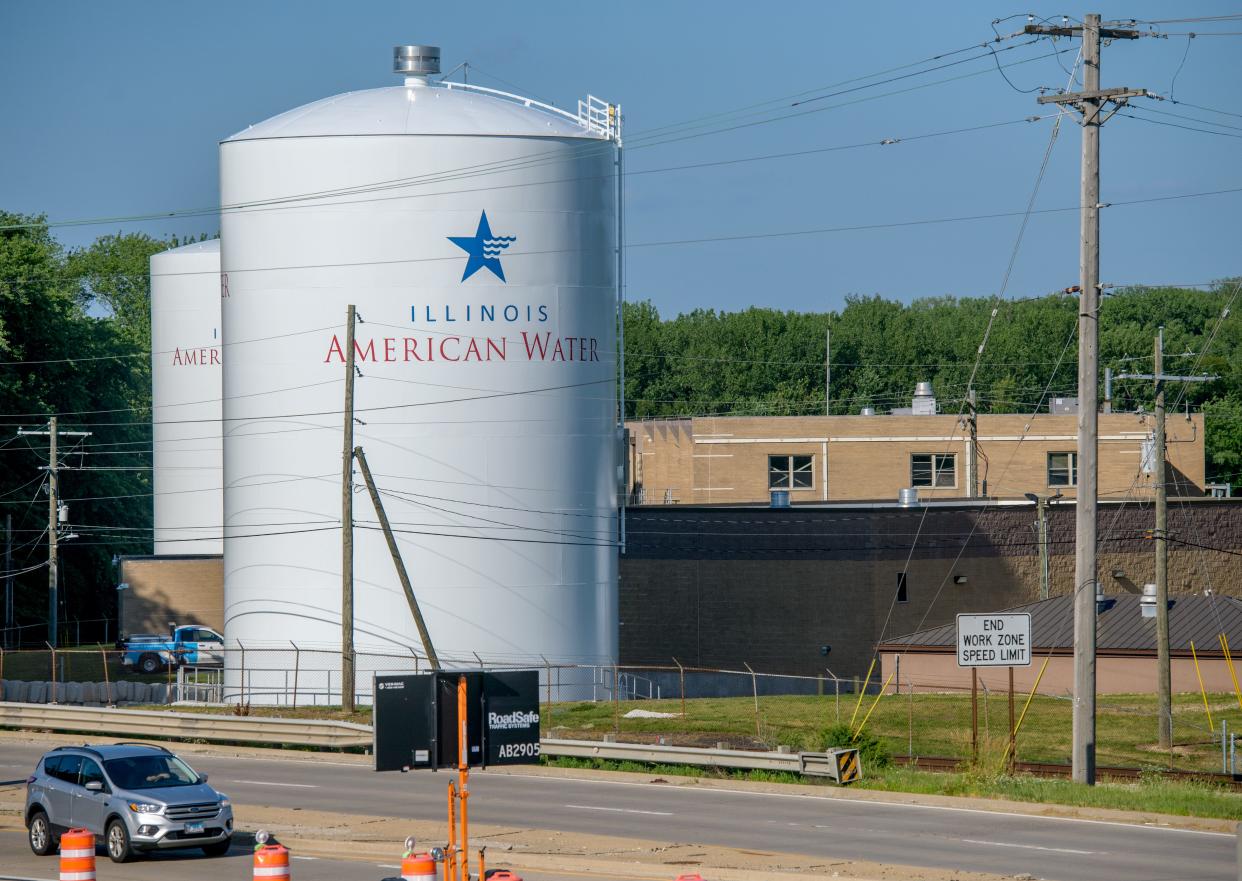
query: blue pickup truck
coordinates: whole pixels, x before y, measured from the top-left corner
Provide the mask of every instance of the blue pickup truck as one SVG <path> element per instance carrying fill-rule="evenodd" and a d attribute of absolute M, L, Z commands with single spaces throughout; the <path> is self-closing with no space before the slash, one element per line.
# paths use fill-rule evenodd
<path fill-rule="evenodd" d="M 119 644 L 123 652 L 122 665 L 132 670 L 146 674 L 154 674 L 168 667 L 187 666 L 221 666 L 223 662 L 223 637 L 213 629 L 198 625 L 174 626 L 171 635 L 140 635 L 128 637 Z"/>

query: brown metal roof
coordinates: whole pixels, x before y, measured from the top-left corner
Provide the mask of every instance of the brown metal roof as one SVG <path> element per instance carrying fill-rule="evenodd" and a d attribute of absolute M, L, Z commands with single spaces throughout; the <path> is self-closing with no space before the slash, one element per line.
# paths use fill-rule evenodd
<path fill-rule="evenodd" d="M 1224 632 L 1232 651 L 1242 656 L 1242 600 L 1231 597 L 1188 595 L 1170 597 L 1169 618 L 1170 651 L 1189 653 L 1192 640 L 1198 653 L 1220 653 L 1219 635 Z M 1097 632 L 1097 653 L 1155 652 L 1156 619 L 1142 617 L 1140 597 L 1132 593 L 1109 597 L 1098 605 Z M 1037 654 L 1042 650 L 1073 649 L 1073 604 L 1071 596 L 1065 595 L 1004 610 L 1015 613 L 1029 613 L 1031 617 L 1033 651 Z M 879 646 L 882 651 L 913 647 L 954 649 L 956 641 L 955 622 L 887 640 Z"/>

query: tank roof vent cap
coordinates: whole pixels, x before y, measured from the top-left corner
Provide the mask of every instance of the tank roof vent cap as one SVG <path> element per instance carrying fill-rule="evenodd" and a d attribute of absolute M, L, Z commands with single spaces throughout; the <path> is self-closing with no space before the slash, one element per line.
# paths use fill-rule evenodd
<path fill-rule="evenodd" d="M 425 77 L 439 74 L 441 70 L 441 56 L 440 47 L 427 45 L 400 45 L 393 48 L 393 72 L 399 75 Z"/>

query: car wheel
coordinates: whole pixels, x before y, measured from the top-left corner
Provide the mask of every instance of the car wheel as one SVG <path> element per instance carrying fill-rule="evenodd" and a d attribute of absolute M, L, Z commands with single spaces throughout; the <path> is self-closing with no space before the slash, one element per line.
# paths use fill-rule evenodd
<path fill-rule="evenodd" d="M 124 822 L 118 819 L 113 819 L 106 827 L 105 843 L 108 855 L 113 862 L 120 863 L 129 862 L 136 854 L 131 845 L 130 837 Z"/>
<path fill-rule="evenodd" d="M 56 849 L 56 842 L 52 834 L 49 821 L 45 812 L 38 810 L 33 813 L 30 819 L 28 827 L 28 839 L 32 852 L 39 856 L 46 856 L 52 854 Z"/>
<path fill-rule="evenodd" d="M 223 841 L 203 846 L 202 850 L 207 857 L 219 857 L 224 856 L 228 853 L 231 846 L 231 839 L 226 839 Z"/>
<path fill-rule="evenodd" d="M 139 660 L 138 665 L 139 670 L 145 674 L 153 674 L 159 672 L 162 667 L 162 663 L 159 657 L 154 654 L 148 653 L 142 655 Z"/>

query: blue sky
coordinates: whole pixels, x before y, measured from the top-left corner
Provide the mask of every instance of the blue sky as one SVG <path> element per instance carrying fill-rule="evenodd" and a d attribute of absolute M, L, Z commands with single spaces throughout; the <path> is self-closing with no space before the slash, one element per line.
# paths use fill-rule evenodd
<path fill-rule="evenodd" d="M 992 35 L 992 19 L 1032 11 L 1041 16 L 1082 15 L 1083 9 L 966 3 L 611 3 L 218 2 L 209 4 L 9 0 L 0 4 L 0 208 L 64 220 L 204 207 L 218 202 L 217 140 L 286 109 L 342 91 L 397 84 L 390 70 L 391 45 L 415 41 L 441 45 L 446 70 L 468 59 L 480 84 L 522 92 L 571 108 L 587 91 L 625 107 L 629 171 L 800 151 L 1011 121 L 1045 112 L 1024 89 L 1064 85 L 1074 52 L 1010 67 L 1008 85 L 988 58 L 799 108 L 821 107 L 962 74 L 976 74 L 950 83 L 679 142 L 642 146 L 642 132 L 816 88 L 977 44 Z M 627 181 L 628 237 L 635 244 L 1022 211 L 1030 194 L 1048 140 L 1051 120 L 889 145 L 636 176 Z M 734 310 L 756 304 L 799 310 L 840 309 L 847 295 L 876 293 L 903 300 L 930 295 L 994 294 L 1001 284 L 1021 218 L 631 249 L 628 296 L 651 299 L 665 315 L 700 307 Z M 1242 193 L 1108 208 L 1102 225 L 1102 281 L 1119 283 L 1193 283 L 1242 274 L 1238 216 Z M 1204 128 L 1213 126 L 1149 112 L 1159 110 L 1231 125 L 1207 134 L 1117 116 L 1103 132 L 1103 200 L 1114 202 L 1242 187 L 1241 139 L 1242 118 L 1140 99 L 1145 119 Z M 1184 37 L 1185 32 L 1242 31 L 1237 22 L 1161 25 L 1177 37 L 1116 42 L 1104 50 L 1101 81 L 1167 93 L 1194 104 L 1242 114 L 1242 36 Z M 1068 211 L 1032 217 L 1007 293 L 1015 297 L 1062 288 L 1078 281 L 1078 216 Z M 1079 126 L 1065 124 L 1057 140 L 1037 208 L 1073 207 L 1078 201 Z M 1103 2 L 1092 7 L 1107 18 L 1161 19 L 1237 13 L 1236 4 L 1197 0 L 1193 3 Z M 57 236 L 70 247 L 117 230 L 186 234 L 217 231 L 214 217 L 58 229 Z M 1001 63 L 1020 62 L 1071 44 L 1045 42 L 1000 53 Z M 1024 17 L 998 25 L 1003 33 L 1021 28 Z"/>

